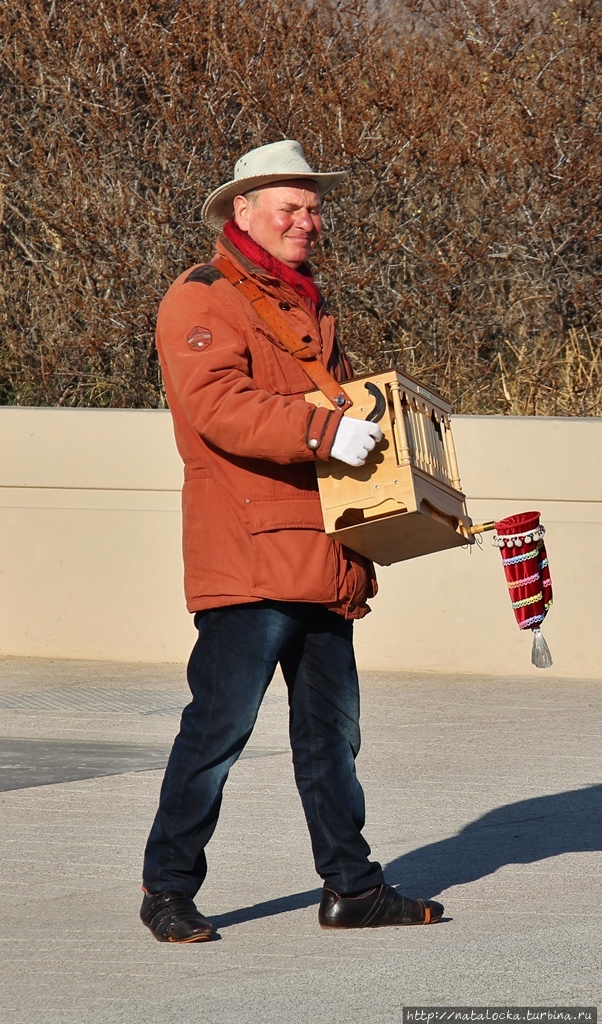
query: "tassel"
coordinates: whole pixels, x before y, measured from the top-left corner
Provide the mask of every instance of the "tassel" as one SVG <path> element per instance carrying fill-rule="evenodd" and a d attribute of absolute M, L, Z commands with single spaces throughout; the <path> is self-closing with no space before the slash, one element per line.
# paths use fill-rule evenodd
<path fill-rule="evenodd" d="M 551 667 L 553 663 L 550 651 L 546 641 L 541 632 L 540 628 L 533 628 L 533 643 L 531 657 L 531 661 L 533 665 L 539 668 L 547 668 Z"/>

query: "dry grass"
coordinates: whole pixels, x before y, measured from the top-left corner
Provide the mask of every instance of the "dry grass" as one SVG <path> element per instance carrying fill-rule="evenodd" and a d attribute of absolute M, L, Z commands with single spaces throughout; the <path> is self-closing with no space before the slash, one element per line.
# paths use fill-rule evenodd
<path fill-rule="evenodd" d="M 14 0 L 0 8 L 4 143 L 0 166 L 2 188 L 0 402 L 17 404 L 155 406 L 163 399 L 152 334 L 158 301 L 171 281 L 186 265 L 211 257 L 212 236 L 198 220 L 205 193 L 230 176 L 235 159 L 247 148 L 284 137 L 300 138 L 317 169 L 348 167 L 351 177 L 326 205 L 327 235 L 316 258 L 317 273 L 339 318 L 341 336 L 360 371 L 398 364 L 448 393 L 457 411 L 565 415 L 602 415 L 601 338 L 602 4 L 597 0 L 502 4 L 495 0 L 392 0 L 379 6 L 358 0 L 331 5 L 292 0 L 163 0 L 124 2 L 120 0 Z"/>

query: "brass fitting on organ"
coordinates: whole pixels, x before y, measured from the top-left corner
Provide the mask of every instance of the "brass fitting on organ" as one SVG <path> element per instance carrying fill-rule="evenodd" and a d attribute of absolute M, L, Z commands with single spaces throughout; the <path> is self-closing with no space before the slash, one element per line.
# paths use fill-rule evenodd
<path fill-rule="evenodd" d="M 473 535 L 478 534 L 492 530 L 495 528 L 495 521 L 491 521 L 481 524 L 474 524 L 467 529 L 468 534 Z"/>

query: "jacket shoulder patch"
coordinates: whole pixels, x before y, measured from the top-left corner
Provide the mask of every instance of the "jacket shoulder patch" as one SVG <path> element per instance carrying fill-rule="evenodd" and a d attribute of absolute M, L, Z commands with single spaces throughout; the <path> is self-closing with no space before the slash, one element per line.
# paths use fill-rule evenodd
<path fill-rule="evenodd" d="M 209 265 L 204 265 L 193 269 L 189 275 L 185 278 L 185 283 L 192 282 L 198 282 L 210 285 L 224 276 L 216 267 Z"/>
<path fill-rule="evenodd" d="M 187 335 L 187 343 L 189 348 L 193 351 L 203 351 L 211 345 L 212 341 L 212 335 L 209 330 L 199 326 L 197 326 Z"/>

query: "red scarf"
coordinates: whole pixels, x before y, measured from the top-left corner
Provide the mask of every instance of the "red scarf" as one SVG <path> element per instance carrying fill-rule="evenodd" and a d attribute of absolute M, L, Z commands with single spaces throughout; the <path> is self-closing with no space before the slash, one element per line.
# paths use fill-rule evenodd
<path fill-rule="evenodd" d="M 304 263 L 296 270 L 287 266 L 273 256 L 251 238 L 247 232 L 241 230 L 231 219 L 224 225 L 223 232 L 232 244 L 255 265 L 265 270 L 273 277 L 291 286 L 296 293 L 310 300 L 314 314 L 320 305 L 321 299 L 321 292 L 314 280 L 308 264 Z"/>

